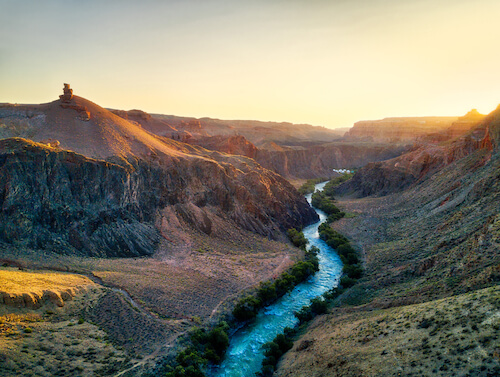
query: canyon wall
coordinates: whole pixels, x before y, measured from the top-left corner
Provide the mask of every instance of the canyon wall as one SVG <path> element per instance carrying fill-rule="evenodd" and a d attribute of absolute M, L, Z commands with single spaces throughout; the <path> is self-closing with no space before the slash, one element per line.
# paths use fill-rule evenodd
<path fill-rule="evenodd" d="M 345 134 L 345 138 L 349 140 L 360 140 L 382 142 L 405 142 L 412 141 L 419 137 L 447 129 L 454 122 L 458 120 L 458 117 L 402 117 L 398 118 L 386 118 L 379 120 L 357 121 L 350 130 Z"/>

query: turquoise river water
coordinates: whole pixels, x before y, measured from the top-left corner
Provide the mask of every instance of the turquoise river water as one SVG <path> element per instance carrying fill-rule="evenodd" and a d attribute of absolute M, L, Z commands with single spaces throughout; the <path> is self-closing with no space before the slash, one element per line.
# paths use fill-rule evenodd
<path fill-rule="evenodd" d="M 277 334 L 282 333 L 285 327 L 293 327 L 298 321 L 293 313 L 305 305 L 309 304 L 310 300 L 337 286 L 341 275 L 342 263 L 337 253 L 319 238 L 318 227 L 326 218 L 325 212 L 315 209 L 320 217 L 318 222 L 307 227 L 303 231 L 305 236 L 309 241 L 309 246 L 316 246 L 321 250 L 318 254 L 320 270 L 306 281 L 296 286 L 292 291 L 261 311 L 254 322 L 240 329 L 232 335 L 225 358 L 219 367 L 211 371 L 210 376 L 215 377 L 250 377 L 261 370 L 261 364 L 264 358 L 262 345 L 274 339 Z M 322 190 L 326 182 L 316 185 L 316 190 Z M 311 193 L 305 197 L 311 203 Z"/>

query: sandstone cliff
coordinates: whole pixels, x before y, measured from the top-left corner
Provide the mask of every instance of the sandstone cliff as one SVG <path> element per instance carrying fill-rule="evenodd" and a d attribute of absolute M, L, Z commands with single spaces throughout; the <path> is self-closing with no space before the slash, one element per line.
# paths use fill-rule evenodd
<path fill-rule="evenodd" d="M 407 150 L 407 146 L 376 143 L 367 143 L 343 142 L 322 144 L 312 143 L 304 143 L 305 146 L 298 146 L 294 147 L 279 145 L 273 142 L 266 144 L 266 148 L 258 148 L 242 136 L 219 136 L 191 139 L 188 143 L 212 150 L 254 158 L 262 167 L 273 171 L 288 179 L 307 179 L 321 177 L 330 177 L 335 175 L 332 169 L 347 168 L 357 168 L 371 162 L 389 159 L 402 154 Z"/>
<path fill-rule="evenodd" d="M 374 142 L 328 142 L 332 140 L 339 139 L 344 130 L 332 130 L 321 127 L 283 123 L 236 120 L 232 121 L 207 118 L 197 119 L 155 114 L 151 115 L 137 110 L 125 111 L 113 110 L 113 113 L 126 119 L 135 121 L 145 129 L 157 135 L 199 146 L 211 150 L 253 158 L 264 167 L 277 173 L 288 179 L 305 179 L 333 176 L 333 168 L 356 168 L 371 162 L 389 159 L 399 155 L 406 150 L 406 146 Z"/>
<path fill-rule="evenodd" d="M 301 144 L 305 142 L 328 142 L 340 139 L 345 130 L 329 129 L 324 127 L 305 124 L 294 124 L 286 122 L 268 122 L 249 120 L 224 120 L 209 118 L 200 118 L 200 119 L 168 115 L 152 114 L 153 118 L 167 123 L 171 126 L 180 131 L 186 131 L 191 133 L 194 137 L 201 136 L 231 136 L 240 135 L 244 137 L 259 148 L 261 148 L 271 141 L 280 144 L 292 145 L 296 143 Z M 150 131 L 157 133 L 154 129 Z"/>

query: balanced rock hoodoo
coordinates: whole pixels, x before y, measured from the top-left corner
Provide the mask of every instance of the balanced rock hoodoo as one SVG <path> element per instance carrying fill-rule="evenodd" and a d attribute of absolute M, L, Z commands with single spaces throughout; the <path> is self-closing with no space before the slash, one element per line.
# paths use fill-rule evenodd
<path fill-rule="evenodd" d="M 73 89 L 70 88 L 70 84 L 64 83 L 63 94 L 59 96 L 61 101 L 61 108 L 67 108 L 75 110 L 78 112 L 77 119 L 84 121 L 90 121 L 90 113 L 86 107 L 78 104 L 74 103 Z"/>

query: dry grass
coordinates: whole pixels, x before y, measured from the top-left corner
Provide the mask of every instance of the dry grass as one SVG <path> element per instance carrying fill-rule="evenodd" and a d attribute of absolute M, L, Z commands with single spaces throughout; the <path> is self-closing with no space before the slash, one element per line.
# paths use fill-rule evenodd
<path fill-rule="evenodd" d="M 300 250 L 289 245 L 246 232 L 233 231 L 230 238 L 224 239 L 210 237 L 202 233 L 193 233 L 188 236 L 189 242 L 174 244 L 165 244 L 153 258 L 129 258 L 111 259 L 83 258 L 46 254 L 41 257 L 35 252 L 8 250 L 2 251 L 3 257 L 17 260 L 30 267 L 39 268 L 58 268 L 88 274 L 92 274 L 101 279 L 104 285 L 121 288 L 127 291 L 138 304 L 160 318 L 176 320 L 189 320 L 196 316 L 206 320 L 219 312 L 228 310 L 231 302 L 245 290 L 257 286 L 260 282 L 277 276 L 300 257 Z"/>
<path fill-rule="evenodd" d="M 296 189 L 300 188 L 303 184 L 307 182 L 307 179 L 295 178 L 288 178 L 288 180 Z"/>
<path fill-rule="evenodd" d="M 0 269 L 0 303 L 4 303 L 16 306 L 41 306 L 41 301 L 45 298 L 55 303 L 60 306 L 63 306 L 65 300 L 71 299 L 77 292 L 84 290 L 94 285 L 92 281 L 86 277 L 80 275 L 42 271 L 32 272 L 22 271 L 12 268 L 4 267 Z"/>
<path fill-rule="evenodd" d="M 129 366 L 129 359 L 124 351 L 117 348 L 109 342 L 107 334 L 96 326 L 84 320 L 81 316 L 82 310 L 88 303 L 98 299 L 102 296 L 103 291 L 94 286 L 80 293 L 63 307 L 58 307 L 48 303 L 38 310 L 9 307 L 1 304 L 2 313 L 0 320 L 0 376 L 91 376 L 108 375 Z M 53 274 L 48 274 L 47 281 L 51 284 L 56 284 Z"/>
<path fill-rule="evenodd" d="M 107 287 L 95 285 L 100 294 L 88 297 L 74 313 L 86 320 L 96 324 L 103 333 L 97 335 L 91 332 L 82 333 L 82 340 L 99 336 L 127 357 L 128 367 L 138 365 L 133 370 L 133 375 L 153 366 L 158 359 L 174 351 L 179 337 L 193 326 L 197 326 L 217 321 L 223 313 L 230 311 L 235 300 L 247 290 L 252 289 L 262 281 L 277 276 L 301 256 L 302 251 L 289 245 L 246 232 L 230 229 L 230 236 L 224 239 L 210 237 L 204 234 L 194 232 L 175 244 L 166 241 L 154 258 L 135 258 L 105 259 L 72 257 L 27 250 L 4 249 L 0 252 L 5 260 L 15 261 L 26 268 L 56 269 L 94 275 L 93 279 Z M 57 308 L 58 321 L 68 321 L 70 317 L 58 316 L 61 311 L 71 308 L 84 293 L 80 293 L 62 308 Z M 58 365 L 68 374 L 79 375 L 83 373 L 64 366 L 69 359 L 63 358 Z M 117 370 L 126 370 L 125 358 L 114 360 L 110 365 Z M 33 333 L 27 335 L 20 326 L 16 331 L 19 337 L 34 337 L 39 331 L 33 326 Z M 56 348 L 65 343 L 64 334 L 60 337 L 51 338 Z M 123 292 L 117 291 L 113 287 L 127 291 L 135 302 L 134 306 Z M 46 322 L 43 308 L 32 313 L 41 313 L 42 323 Z M 34 353 L 31 360 L 47 357 Z M 55 330 L 57 334 L 68 325 L 62 325 Z M 78 362 L 80 356 L 75 355 L 75 365 L 85 365 Z M 105 364 L 100 364 L 88 372 L 102 368 Z M 24 343 L 18 343 L 17 353 Z M 23 309 L 26 315 L 29 309 Z M 54 369 L 47 373 L 55 373 Z"/>
<path fill-rule="evenodd" d="M 491 376 L 500 374 L 500 348 L 499 344 L 500 314 L 500 287 L 493 287 L 466 294 L 421 304 L 380 310 L 354 311 L 346 309 L 337 309 L 330 315 L 319 317 L 310 327 L 308 332 L 298 341 L 282 363 L 278 376 L 389 376 Z"/>

